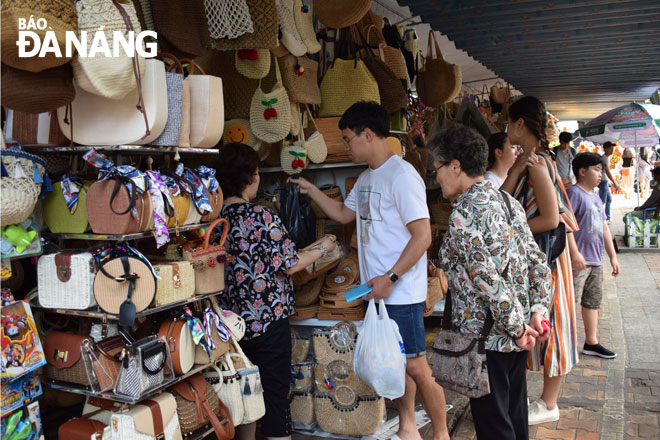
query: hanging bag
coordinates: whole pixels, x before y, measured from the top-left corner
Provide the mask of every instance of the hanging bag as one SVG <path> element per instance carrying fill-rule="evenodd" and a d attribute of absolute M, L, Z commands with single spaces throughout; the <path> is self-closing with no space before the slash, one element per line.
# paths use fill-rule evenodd
<path fill-rule="evenodd" d="M 278 46 L 278 35 L 279 21 L 276 0 L 246 0 L 253 25 L 253 32 L 244 34 L 236 38 L 224 38 L 212 40 L 212 48 L 220 50 L 229 50 L 242 49 L 263 48 L 272 49 Z"/>
<path fill-rule="evenodd" d="M 448 63 L 443 58 L 433 30 L 429 30 L 429 34 L 427 54 L 422 70 L 417 73 L 416 88 L 420 98 L 426 105 L 433 107 L 437 107 L 450 101 L 459 93 L 462 86 L 462 75 L 460 66 Z M 435 54 L 432 52 L 435 47 Z"/>
<path fill-rule="evenodd" d="M 255 79 L 261 79 L 265 77 L 270 70 L 271 60 L 270 61 L 271 55 L 269 49 L 240 49 L 235 52 L 235 60 L 236 70 L 242 75 L 248 78 Z"/>
<path fill-rule="evenodd" d="M 246 0 L 235 0 L 231 1 L 221 0 L 204 0 L 204 4 L 207 18 L 210 37 L 216 39 L 224 38 L 235 39 L 245 34 L 250 34 L 254 32 L 254 28 L 248 5 Z"/>
<path fill-rule="evenodd" d="M 317 78 L 318 68 L 318 62 L 310 59 L 305 56 L 297 57 L 292 55 L 288 55 L 281 58 L 283 83 L 292 102 L 316 105 L 321 103 L 321 93 L 319 87 Z"/>
<path fill-rule="evenodd" d="M 265 413 L 265 406 L 261 381 L 258 367 L 252 363 L 244 353 L 240 345 L 233 340 L 230 340 L 234 351 L 229 352 L 225 356 L 233 362 L 238 375 L 240 376 L 240 380 L 244 410 L 243 424 L 248 424 L 256 421 L 262 418 Z"/>
<path fill-rule="evenodd" d="M 271 91 L 267 93 L 262 90 L 260 79 L 259 86 L 255 92 L 251 102 L 250 111 L 250 125 L 257 138 L 268 143 L 273 143 L 282 140 L 288 135 L 291 125 L 291 116 L 289 98 L 286 90 L 283 85 L 278 62 L 274 56 L 274 67 L 276 75 L 276 82 Z"/>
<path fill-rule="evenodd" d="M 312 11 L 309 5 L 304 5 L 302 0 L 293 0 L 293 14 L 297 31 L 301 38 L 307 49 L 307 53 L 312 54 L 319 52 L 321 50 L 321 46 L 317 39 L 314 27 L 314 21 Z"/>
<path fill-rule="evenodd" d="M 223 291 L 225 283 L 225 276 L 224 265 L 226 261 L 226 252 L 224 246 L 229 227 L 227 220 L 222 218 L 214 220 L 209 226 L 205 234 L 199 239 L 188 241 L 183 240 L 180 235 L 176 238 L 183 247 L 183 256 L 185 260 L 191 262 L 195 271 L 195 295 L 203 295 Z M 219 223 L 223 223 L 223 231 L 218 245 L 209 246 L 211 232 Z"/>
<path fill-rule="evenodd" d="M 167 53 L 160 53 L 158 58 L 164 61 L 169 60 L 173 61 L 173 64 L 167 68 L 165 75 L 167 94 L 167 121 L 164 129 L 160 136 L 153 141 L 153 145 L 166 146 L 179 146 L 181 140 L 183 125 L 183 88 L 184 76 L 183 68 L 179 60 L 174 55 Z M 174 68 L 176 71 L 169 71 Z"/>
<path fill-rule="evenodd" d="M 389 46 L 383 41 L 377 44 L 373 43 L 379 40 L 373 36 L 377 34 L 376 25 L 369 25 L 362 32 L 369 45 L 379 58 L 390 68 L 397 78 L 401 80 L 407 80 L 408 76 L 404 57 L 399 49 Z M 366 48 L 360 51 L 361 56 L 366 56 L 367 52 Z"/>
<path fill-rule="evenodd" d="M 305 139 L 304 130 L 301 130 L 304 139 L 304 146 L 307 151 L 309 159 L 314 163 L 319 164 L 324 162 L 328 155 L 328 150 L 323 135 L 320 131 L 307 105 L 305 105 L 305 111 L 312 123 L 315 129 L 315 131 Z"/>
<path fill-rule="evenodd" d="M 492 102 L 499 104 L 504 104 L 511 96 L 511 92 L 510 87 L 507 82 L 506 87 L 499 81 L 490 88 L 490 97 Z"/>

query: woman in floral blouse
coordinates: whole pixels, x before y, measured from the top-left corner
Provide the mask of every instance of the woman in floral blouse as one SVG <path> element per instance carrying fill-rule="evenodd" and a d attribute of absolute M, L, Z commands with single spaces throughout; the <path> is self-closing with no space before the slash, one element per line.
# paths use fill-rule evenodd
<path fill-rule="evenodd" d="M 266 413 L 261 422 L 262 434 L 268 438 L 290 438 L 291 424 L 288 397 L 291 369 L 291 343 L 290 330 L 287 317 L 295 313 L 294 291 L 291 275 L 307 266 L 334 249 L 337 243 L 327 240 L 308 252 L 298 253 L 282 222 L 276 213 L 262 206 L 250 203 L 256 196 L 260 180 L 258 169 L 259 157 L 255 150 L 245 144 L 231 143 L 222 147 L 216 167 L 218 180 L 225 198 L 221 216 L 229 222 L 230 228 L 225 246 L 233 260 L 226 265 L 226 287 L 221 299 L 223 306 L 242 316 L 246 322 L 246 333 L 240 343 L 247 356 L 259 367 L 266 409 Z M 254 439 L 256 423 L 236 427 L 240 439 Z"/>
<path fill-rule="evenodd" d="M 491 182 L 484 179 L 487 163 L 488 147 L 484 138 L 471 128 L 457 126 L 434 135 L 427 144 L 433 154 L 437 180 L 442 188 L 443 196 L 453 202 L 453 210 L 449 219 L 449 226 L 439 253 L 440 263 L 447 276 L 452 294 L 452 323 L 459 332 L 480 334 L 489 311 L 492 315 L 494 324 L 486 344 L 486 355 L 491 393 L 485 397 L 471 399 L 470 404 L 478 438 L 528 439 L 526 369 L 527 351 L 534 347 L 535 342 L 547 338 L 547 334 L 541 335 L 532 328 L 532 323 L 546 319 L 550 302 L 550 270 L 545 261 L 545 257 L 534 241 L 521 205 L 509 195 L 499 191 Z M 510 219 L 504 196 L 508 199 L 513 214 Z"/>

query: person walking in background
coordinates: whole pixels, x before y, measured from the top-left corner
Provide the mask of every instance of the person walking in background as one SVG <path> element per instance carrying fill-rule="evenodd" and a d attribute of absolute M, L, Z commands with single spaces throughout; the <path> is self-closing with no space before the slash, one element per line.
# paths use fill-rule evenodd
<path fill-rule="evenodd" d="M 615 358 L 617 354 L 601 345 L 598 338 L 598 314 L 603 294 L 603 268 L 602 263 L 603 249 L 608 254 L 612 268 L 612 275 L 616 277 L 620 271 L 611 234 L 601 200 L 594 190 L 601 181 L 603 168 L 602 157 L 594 153 L 580 153 L 573 159 L 573 169 L 578 183 L 567 191 L 580 230 L 574 233 L 575 239 L 569 242 L 576 298 L 580 298 L 581 312 L 585 329 L 585 340 L 582 351 L 583 354 L 601 357 L 607 359 Z"/>
<path fill-rule="evenodd" d="M 634 208 L 633 215 L 634 215 L 640 218 L 644 218 L 644 211 L 648 209 L 653 209 L 651 213 L 646 217 L 655 218 L 660 218 L 660 166 L 656 166 L 652 172 L 654 182 L 652 187 L 652 191 L 648 199 L 641 205 Z"/>
<path fill-rule="evenodd" d="M 556 229 L 560 221 L 566 226 L 568 240 L 572 239 L 572 232 L 579 228 L 553 162 L 548 156 L 548 143 L 546 135 L 547 115 L 545 105 L 536 98 L 527 96 L 519 99 L 510 106 L 507 133 L 511 143 L 522 145 L 524 152 L 516 161 L 502 187 L 523 204 L 532 234 L 538 234 Z M 536 424 L 559 420 L 559 411 L 557 404 L 562 376 L 567 375 L 578 361 L 577 332 L 572 271 L 568 246 L 554 262 L 552 281 L 552 300 L 549 318 L 554 329 L 546 343 L 539 344 L 530 352 L 529 365 L 534 370 L 544 369 L 544 386 L 542 396 L 529 406 L 529 424 Z M 537 332 L 543 332 L 543 328 L 532 325 Z M 530 179 L 523 179 L 526 174 Z"/>
<path fill-rule="evenodd" d="M 572 135 L 567 132 L 562 132 L 559 136 L 560 145 L 553 150 L 555 154 L 556 158 L 557 171 L 566 189 L 573 185 L 575 182 L 575 177 L 571 166 L 573 159 L 577 153 L 576 149 L 571 145 Z"/>
<path fill-rule="evenodd" d="M 486 168 L 487 146 L 483 137 L 473 129 L 458 125 L 433 135 L 427 143 L 434 158 L 436 177 L 442 188 L 443 196 L 451 201 L 454 207 L 439 254 L 440 264 L 446 272 L 452 294 L 452 325 L 462 333 L 480 334 L 486 317 L 491 312 L 494 323 L 485 345 L 490 394 L 479 398 L 471 398 L 470 403 L 477 439 L 525 440 L 529 438 L 526 376 L 527 350 L 533 349 L 535 342 L 547 339 L 549 332 L 542 335 L 534 329 L 547 319 L 551 296 L 551 273 L 545 257 L 534 240 L 521 205 L 506 192 L 498 190 L 495 184 L 483 177 Z"/>
<path fill-rule="evenodd" d="M 343 224 L 357 221 L 357 229 L 360 278 L 373 288 L 368 298 L 384 298 L 389 317 L 398 324 L 407 357 L 405 395 L 395 401 L 399 416 L 399 430 L 394 438 L 409 440 L 420 440 L 415 417 L 415 395 L 419 393 L 421 403 L 432 421 L 435 440 L 449 440 L 446 417 L 445 396 L 442 388 L 434 381 L 426 356 L 426 340 L 423 317 L 427 286 L 427 265 L 426 252 L 431 243 L 431 231 L 424 183 L 415 168 L 392 152 L 386 140 L 389 133 L 389 118 L 382 106 L 372 102 L 360 102 L 353 105 L 344 113 L 339 122 L 345 147 L 351 154 L 353 163 L 367 162 L 368 167 L 360 176 L 343 203 L 330 198 L 314 185 L 303 178 L 289 178 L 333 220 Z"/>
<path fill-rule="evenodd" d="M 513 165 L 517 156 L 517 147 L 510 143 L 506 134 L 507 133 L 499 132 L 491 135 L 488 139 L 488 170 L 483 177 L 492 182 L 499 189 L 507 177 L 509 170 Z"/>
<path fill-rule="evenodd" d="M 645 198 L 648 194 L 651 177 L 651 171 L 652 167 L 650 163 L 649 156 L 649 149 L 645 147 L 640 149 L 638 157 L 638 168 L 637 170 L 640 198 Z"/>
<path fill-rule="evenodd" d="M 605 208 L 606 220 L 611 222 L 611 213 L 612 195 L 610 189 L 610 182 L 617 191 L 620 188 L 613 177 L 610 170 L 610 158 L 614 151 L 614 144 L 610 142 L 605 142 L 603 145 L 604 154 L 601 156 L 603 165 L 601 181 L 598 186 L 599 196 Z"/>
<path fill-rule="evenodd" d="M 625 148 L 622 154 L 621 186 L 624 192 L 626 199 L 630 199 L 633 190 L 634 182 L 634 167 L 635 159 L 634 154 L 631 148 Z"/>

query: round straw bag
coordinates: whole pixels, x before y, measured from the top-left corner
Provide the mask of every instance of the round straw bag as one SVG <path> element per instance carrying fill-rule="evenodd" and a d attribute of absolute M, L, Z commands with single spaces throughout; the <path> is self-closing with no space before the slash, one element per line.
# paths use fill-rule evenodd
<path fill-rule="evenodd" d="M 235 52 L 235 60 L 236 70 L 245 77 L 253 79 L 260 79 L 265 77 L 270 70 L 271 61 L 270 50 L 266 49 L 240 49 Z"/>
<path fill-rule="evenodd" d="M 120 278 L 125 272 L 122 261 L 125 257 L 128 261 L 130 274 L 136 274 L 135 287 L 132 293 L 131 301 L 135 306 L 136 313 L 143 311 L 149 306 L 155 297 L 156 289 L 156 280 L 149 266 L 139 258 L 129 256 L 114 258 L 101 264 L 105 273 L 99 271 L 94 278 L 93 291 L 97 303 L 102 310 L 111 314 L 119 314 L 121 305 L 127 298 L 129 287 L 129 282 Z"/>
<path fill-rule="evenodd" d="M 321 93 L 318 84 L 317 76 L 318 68 L 318 62 L 310 59 L 304 56 L 296 57 L 292 55 L 288 55 L 281 58 L 283 81 L 292 102 L 311 104 L 321 104 Z"/>
<path fill-rule="evenodd" d="M 348 387 L 342 386 L 336 388 L 333 393 L 315 393 L 314 398 L 314 404 L 316 419 L 321 429 L 332 434 L 342 435 L 359 436 L 372 434 L 381 425 L 385 412 L 385 405 L 384 398 L 376 396 L 358 396 Z"/>
<path fill-rule="evenodd" d="M 53 191 L 49 193 L 43 203 L 43 214 L 45 222 L 49 230 L 53 233 L 86 233 L 90 228 L 86 212 L 86 197 L 87 191 L 93 182 L 91 181 L 85 181 L 79 191 L 78 196 L 76 209 L 72 214 L 68 208 L 63 193 L 61 182 L 57 182 L 53 184 Z"/>
<path fill-rule="evenodd" d="M 291 114 L 289 104 L 289 98 L 286 90 L 283 85 L 277 60 L 277 58 L 274 58 L 276 76 L 277 80 L 271 91 L 266 94 L 261 88 L 261 79 L 258 87 L 253 96 L 250 107 L 250 124 L 257 138 L 266 142 L 271 143 L 277 142 L 284 139 L 289 133 L 291 126 Z"/>
<path fill-rule="evenodd" d="M 314 28 L 314 21 L 312 12 L 308 5 L 303 5 L 302 0 L 294 0 L 293 13 L 296 27 L 301 38 L 307 49 L 307 53 L 312 54 L 319 52 L 321 50 L 321 46 L 316 37 L 316 34 Z"/>
<path fill-rule="evenodd" d="M 136 89 L 137 85 L 134 73 L 134 59 L 121 51 L 117 57 L 106 57 L 101 54 L 94 57 L 74 57 L 71 63 L 77 86 L 89 93 L 112 99 L 121 99 Z M 121 4 L 105 0 L 80 0 L 76 2 L 79 29 L 93 35 L 100 27 L 104 31 L 109 47 L 112 47 L 114 39 L 113 33 L 117 31 L 122 32 L 127 40 L 129 31 L 135 31 L 136 36 L 141 30 L 140 25 L 135 8 L 131 2 Z M 142 73 L 146 70 L 144 58 L 135 53 L 134 56 L 138 64 L 138 72 Z M 88 38 L 87 48 L 88 52 L 93 46 L 93 39 Z M 123 9 L 131 24 L 127 23 L 119 8 Z"/>
<path fill-rule="evenodd" d="M 357 395 L 371 395 L 375 394 L 374 390 L 368 385 L 360 380 L 354 372 L 351 364 L 341 360 L 336 360 L 326 364 L 317 363 L 314 369 L 314 378 L 316 385 L 316 389 L 320 391 L 322 390 L 328 392 L 329 390 L 325 382 L 326 378 L 334 382 L 335 387 L 343 386 L 347 386 Z"/>
<path fill-rule="evenodd" d="M 451 101 L 457 96 L 462 86 L 462 75 L 460 66 L 448 63 L 443 58 L 433 30 L 429 30 L 427 57 L 424 63 L 423 69 L 417 75 L 416 84 L 416 88 L 420 98 L 427 106 L 437 107 Z M 435 48 L 435 57 L 432 49 Z"/>
<path fill-rule="evenodd" d="M 324 0 L 314 0 L 314 12 L 319 22 L 329 28 L 342 28 L 350 26 L 361 20 L 371 7 L 371 0 L 336 0 L 332 1 Z"/>
<path fill-rule="evenodd" d="M 343 321 L 328 330 L 317 330 L 312 333 L 312 340 L 315 357 L 318 363 L 326 365 L 335 360 L 342 360 L 348 364 L 352 365 L 357 335 L 357 330 L 354 324 L 348 321 Z"/>
<path fill-rule="evenodd" d="M 307 306 L 317 303 L 322 288 L 324 283 L 324 276 L 319 276 L 313 280 L 298 289 L 295 294 L 295 298 L 296 308 L 300 307 Z"/>
<path fill-rule="evenodd" d="M 4 148 L 0 152 L 0 160 L 8 175 L 0 178 L 0 192 L 2 196 L 2 202 L 0 208 L 0 221 L 3 226 L 22 222 L 28 218 L 34 209 L 41 191 L 41 183 L 36 183 L 35 176 L 43 180 L 45 173 L 45 163 L 37 156 L 22 151 Z"/>
<path fill-rule="evenodd" d="M 47 28 L 42 30 L 36 29 L 31 30 L 38 35 L 40 41 L 44 41 L 47 31 L 53 31 L 55 35 L 55 41 L 59 47 L 59 51 L 64 55 L 66 51 L 65 43 L 67 31 L 78 32 L 78 21 L 74 2 L 67 0 L 10 0 L 2 2 L 1 19 L 2 36 L 1 41 L 2 63 L 6 64 L 15 68 L 32 72 L 38 72 L 65 64 L 71 59 L 57 56 L 51 52 L 46 53 L 44 57 L 35 56 L 19 58 L 17 45 L 19 29 L 19 19 L 29 20 L 32 16 L 35 21 L 42 18 L 47 21 Z"/>

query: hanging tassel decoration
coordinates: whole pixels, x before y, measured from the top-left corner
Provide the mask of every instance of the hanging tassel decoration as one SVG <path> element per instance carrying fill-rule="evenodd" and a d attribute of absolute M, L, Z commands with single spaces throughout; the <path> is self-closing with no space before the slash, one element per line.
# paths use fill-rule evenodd
<path fill-rule="evenodd" d="M 256 394 L 260 394 L 264 392 L 261 382 L 260 377 L 260 376 L 258 373 L 254 376 L 256 377 L 254 391 Z"/>
<path fill-rule="evenodd" d="M 247 375 L 245 378 L 245 386 L 243 392 L 244 395 L 251 395 L 251 391 L 249 383 L 249 378 Z"/>

